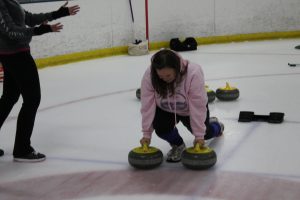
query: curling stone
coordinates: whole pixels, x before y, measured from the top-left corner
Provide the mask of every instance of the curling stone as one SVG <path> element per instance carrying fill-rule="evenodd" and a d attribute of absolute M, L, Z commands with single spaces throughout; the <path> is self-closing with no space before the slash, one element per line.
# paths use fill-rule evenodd
<path fill-rule="evenodd" d="M 218 88 L 216 91 L 216 96 L 219 100 L 226 101 L 236 100 L 239 96 L 239 90 L 237 88 L 233 87 L 230 86 L 228 82 L 226 83 L 226 87 L 222 88 Z"/>
<path fill-rule="evenodd" d="M 201 147 L 200 144 L 196 144 L 194 147 L 190 147 L 184 150 L 181 157 L 181 161 L 182 163 L 186 168 L 198 170 L 202 170 L 207 169 L 215 165 L 215 164 L 217 160 L 217 156 L 214 150 L 208 147 L 204 146 Z"/>
<path fill-rule="evenodd" d="M 129 152 L 128 157 L 129 164 L 133 167 L 139 169 L 151 169 L 157 167 L 162 163 L 163 159 L 163 155 L 161 151 L 157 148 L 149 146 L 147 145 L 149 144 L 143 144 L 142 146 L 134 148 Z"/>
<path fill-rule="evenodd" d="M 140 101 L 141 97 L 141 89 L 139 87 L 136 91 L 136 96 Z"/>
<path fill-rule="evenodd" d="M 0 150 L 0 156 L 3 156 L 4 154 L 4 152 L 1 148 Z"/>
<path fill-rule="evenodd" d="M 208 103 L 210 103 L 214 101 L 216 97 L 216 93 L 212 90 L 210 89 L 209 88 L 206 84 L 205 87 L 207 93 L 208 99 Z"/>

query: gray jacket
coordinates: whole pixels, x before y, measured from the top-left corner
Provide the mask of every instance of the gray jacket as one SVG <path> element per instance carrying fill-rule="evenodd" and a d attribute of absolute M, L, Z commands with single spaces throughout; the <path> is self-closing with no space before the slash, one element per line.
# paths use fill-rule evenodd
<path fill-rule="evenodd" d="M 19 3 L 15 0 L 0 0 L 0 54 L 6 54 L 15 53 L 23 49 L 29 49 L 29 44 L 34 34 L 33 30 L 35 25 L 39 25 L 46 21 L 49 21 L 53 20 L 52 13 L 47 13 L 33 14 L 24 10 Z"/>

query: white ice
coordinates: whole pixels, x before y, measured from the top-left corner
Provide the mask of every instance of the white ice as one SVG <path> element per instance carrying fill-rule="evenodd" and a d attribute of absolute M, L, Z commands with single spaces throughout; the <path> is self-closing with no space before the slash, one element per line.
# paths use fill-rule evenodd
<path fill-rule="evenodd" d="M 16 118 L 21 105 L 20 100 L 1 129 L 0 145 L 5 151 L 5 155 L 0 158 L 0 200 L 43 200 L 84 199 L 88 200 L 105 199 L 170 199 L 174 200 L 193 199 L 215 200 L 220 199 L 298 200 L 300 199 L 300 161 L 299 157 L 300 135 L 300 108 L 299 103 L 300 67 L 289 67 L 287 63 L 300 63 L 300 51 L 293 48 L 300 44 L 300 39 L 290 39 L 288 40 L 279 40 L 222 44 L 199 46 L 197 51 L 181 53 L 183 57 L 201 65 L 204 71 L 207 85 L 214 90 L 220 87 L 225 87 L 226 82 L 240 90 L 240 99 L 230 102 L 215 101 L 209 105 L 212 116 L 217 116 L 225 125 L 225 131 L 222 137 L 209 142 L 209 146 L 215 150 L 218 156 L 218 161 L 214 167 L 205 171 L 194 171 L 186 169 L 179 163 L 163 163 L 159 168 L 146 171 L 136 170 L 129 166 L 127 159 L 129 150 L 139 145 L 141 130 L 140 102 L 136 99 L 135 90 L 139 87 L 142 76 L 150 61 L 151 54 L 145 56 L 133 57 L 125 55 L 79 62 L 56 67 L 51 67 L 39 70 L 42 90 L 42 100 L 37 116 L 32 141 L 33 147 L 47 155 L 47 160 L 41 163 L 31 164 L 12 162 L 12 154 L 16 123 Z M 264 122 L 241 123 L 237 120 L 240 111 L 253 111 L 257 114 L 269 114 L 269 112 L 285 112 L 285 121 L 281 124 L 271 124 Z M 165 155 L 170 146 L 153 134 L 152 145 L 161 149 Z M 192 146 L 193 137 L 180 123 L 178 127 L 187 145 Z"/>

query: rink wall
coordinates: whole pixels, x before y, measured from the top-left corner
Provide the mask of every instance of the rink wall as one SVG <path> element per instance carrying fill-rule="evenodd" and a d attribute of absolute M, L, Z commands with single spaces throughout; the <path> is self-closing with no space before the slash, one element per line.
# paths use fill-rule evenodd
<path fill-rule="evenodd" d="M 196 38 L 199 44 L 207 44 L 225 42 L 267 39 L 296 37 L 300 37 L 300 14 L 299 10 L 300 4 L 299 0 L 223 0 L 149 0 L 149 29 L 150 47 L 152 50 L 168 46 L 170 39 L 176 37 L 182 38 L 191 36 Z M 127 45 L 135 39 L 145 39 L 145 0 L 132 0 L 135 21 L 132 23 L 129 4 L 129 0 L 74 0 L 69 2 L 69 5 L 79 4 L 82 10 L 75 16 L 63 18 L 56 21 L 64 24 L 64 29 L 59 33 L 50 33 L 38 37 L 34 37 L 31 44 L 33 55 L 40 67 L 59 64 L 81 60 L 128 53 L 127 52 Z M 55 10 L 65 2 L 59 1 L 57 2 L 51 2 L 23 4 L 23 7 L 27 10 L 34 13 L 45 12 Z"/>

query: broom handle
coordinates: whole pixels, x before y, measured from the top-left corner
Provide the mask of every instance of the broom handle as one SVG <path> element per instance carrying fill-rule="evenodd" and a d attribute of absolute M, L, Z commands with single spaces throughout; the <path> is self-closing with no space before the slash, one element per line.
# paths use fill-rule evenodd
<path fill-rule="evenodd" d="M 129 0 L 130 8 L 132 20 L 133 24 L 134 22 L 134 18 L 132 6 L 131 0 Z"/>
<path fill-rule="evenodd" d="M 149 33 L 149 26 L 148 11 L 148 0 L 145 0 L 145 12 L 146 26 L 146 40 L 148 40 L 148 49 L 150 49 Z"/>

